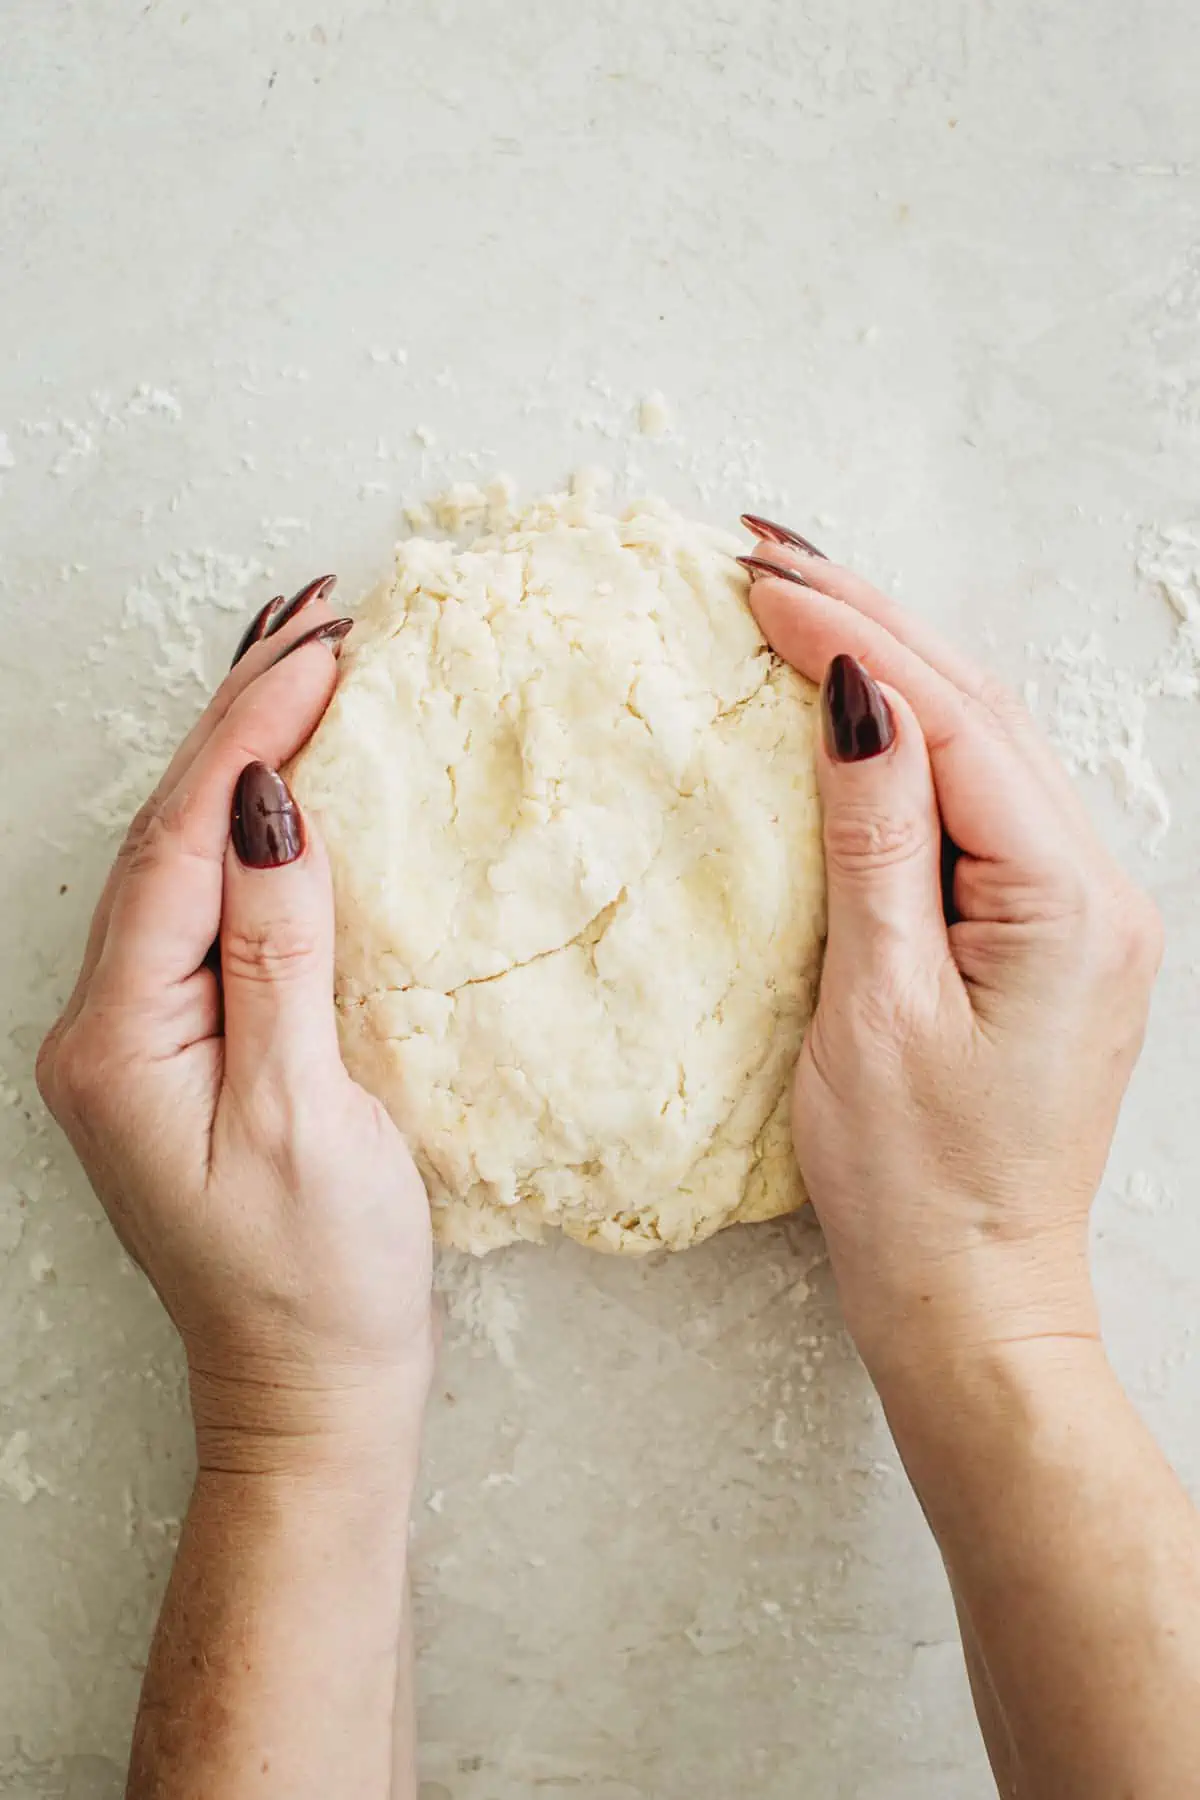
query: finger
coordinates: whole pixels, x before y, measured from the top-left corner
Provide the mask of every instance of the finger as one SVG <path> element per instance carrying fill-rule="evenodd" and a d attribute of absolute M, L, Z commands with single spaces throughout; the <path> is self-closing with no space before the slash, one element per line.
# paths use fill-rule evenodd
<path fill-rule="evenodd" d="M 105 941 L 114 895 L 124 876 L 126 864 L 136 852 L 146 829 L 182 776 L 239 696 L 293 643 L 316 626 L 333 621 L 327 601 L 337 577 L 326 576 L 308 584 L 280 607 L 274 599 L 255 616 L 239 647 L 234 668 L 215 693 L 207 708 L 177 749 L 151 795 L 134 818 L 97 902 L 77 979 L 63 1016 L 64 1025 L 79 1012 Z"/>
<path fill-rule="evenodd" d="M 292 647 L 284 659 L 242 693 L 151 819 L 115 892 L 107 935 L 91 984 L 93 994 L 121 1001 L 161 1002 L 166 990 L 194 974 L 219 930 L 224 858 L 234 793 L 241 772 L 251 761 L 278 767 L 291 758 L 311 734 L 327 705 L 336 683 L 336 660 L 329 642 L 313 637 Z M 350 626 L 336 621 L 319 629 L 327 635 Z"/>
<path fill-rule="evenodd" d="M 287 601 L 281 594 L 265 604 L 250 622 L 238 643 L 231 660 L 230 669 L 235 669 L 253 646 L 267 638 L 275 636 L 293 621 L 297 615 L 314 605 L 328 600 L 336 586 L 336 575 L 328 574 L 308 582 Z"/>
<path fill-rule="evenodd" d="M 873 618 L 965 693 L 978 697 L 985 679 L 981 670 L 918 617 L 910 614 L 852 570 L 836 564 L 788 528 L 747 513 L 741 520 L 760 540 L 755 554 L 770 562 L 795 570 L 817 589 Z"/>
<path fill-rule="evenodd" d="M 225 855 L 221 939 L 225 1024 L 225 1076 L 232 1088 L 250 1091 L 266 1079 L 294 1088 L 300 1077 L 314 1075 L 339 1061 L 333 997 L 334 914 L 329 870 L 320 841 L 308 830 L 282 776 L 259 762 L 243 769 L 233 798 L 231 839 Z"/>
<path fill-rule="evenodd" d="M 272 601 L 255 616 L 239 644 L 230 670 L 214 694 L 207 708 L 177 749 L 158 786 L 159 794 L 172 789 L 241 694 L 307 633 L 332 620 L 334 616 L 328 602 L 336 584 L 336 576 L 327 575 L 309 583 L 276 609 L 277 601 Z"/>
<path fill-rule="evenodd" d="M 949 939 L 942 906 L 941 867 L 942 832 L 928 752 L 915 714 L 896 690 L 884 691 L 852 656 L 842 654 L 832 660 L 821 687 L 822 747 L 818 760 L 829 904 L 827 967 L 831 981 L 869 981 L 894 991 L 898 970 L 915 980 L 935 980 L 951 963 Z"/>
<path fill-rule="evenodd" d="M 808 584 L 807 571 L 804 583 L 781 576 L 754 579 L 749 602 L 766 638 L 779 655 L 817 683 L 837 654 L 846 652 L 867 668 L 876 680 L 902 693 L 915 714 L 928 748 L 938 801 L 945 827 L 957 846 L 969 856 L 1014 863 L 1030 871 L 1059 868 L 1067 847 L 1058 805 L 993 717 L 876 621 Z"/>
<path fill-rule="evenodd" d="M 801 545 L 770 540 L 759 545 L 756 557 L 799 573 L 808 585 L 873 620 L 971 699 L 992 713 L 1016 738 L 1054 792 L 1080 822 L 1087 820 L 1081 799 L 1065 769 L 1022 702 L 1001 683 L 941 636 L 929 623 L 896 603 L 858 574 Z M 749 529 L 764 528 L 769 522 L 756 519 Z"/>

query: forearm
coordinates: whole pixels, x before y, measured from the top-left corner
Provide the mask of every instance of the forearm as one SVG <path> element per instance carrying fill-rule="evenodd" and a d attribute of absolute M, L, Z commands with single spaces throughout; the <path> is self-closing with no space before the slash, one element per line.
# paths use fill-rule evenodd
<path fill-rule="evenodd" d="M 1122 1392 L 1097 1342 L 1037 1339 L 933 1363 L 923 1381 L 879 1379 L 890 1424 L 945 1559 L 975 1665 L 972 1680 L 997 1774 L 1015 1800 L 1099 1800 L 1136 1793 L 1139 1800 L 1173 1800 L 1188 1789 L 1200 1755 L 1200 1518 Z"/>
<path fill-rule="evenodd" d="M 364 1800 L 409 1800 L 412 1787 L 391 1787 L 399 1651 L 405 1600 L 407 1525 L 412 1469 L 399 1460 L 346 1479 L 200 1473 L 152 1649 L 136 1726 L 128 1800 L 239 1800 L 243 1797 L 327 1800 L 332 1793 L 352 1793 Z"/>

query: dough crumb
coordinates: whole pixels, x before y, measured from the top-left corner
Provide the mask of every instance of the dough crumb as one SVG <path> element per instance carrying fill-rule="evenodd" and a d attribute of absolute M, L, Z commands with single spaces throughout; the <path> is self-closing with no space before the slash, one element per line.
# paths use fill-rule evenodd
<path fill-rule="evenodd" d="M 656 437 L 663 435 L 670 429 L 672 422 L 670 410 L 663 394 L 656 389 L 641 400 L 638 411 L 639 430 L 643 436 Z"/>

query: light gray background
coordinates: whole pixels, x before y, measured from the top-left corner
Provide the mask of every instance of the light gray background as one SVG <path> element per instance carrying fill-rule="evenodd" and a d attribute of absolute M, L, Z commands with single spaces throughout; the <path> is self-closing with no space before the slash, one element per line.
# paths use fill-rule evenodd
<path fill-rule="evenodd" d="M 827 541 L 1035 693 L 1041 711 L 1101 772 L 1088 786 L 1106 833 L 1158 893 L 1171 934 L 1167 972 L 1097 1217 L 1098 1259 L 1114 1356 L 1186 1478 L 1198 1480 L 1195 1219 L 1197 708 L 1186 698 L 1145 698 L 1163 646 L 1191 656 L 1155 571 L 1166 554 L 1177 607 L 1198 600 L 1200 393 L 1200 32 L 1191 0 L 1131 8 L 1114 0 L 806 0 L 592 0 L 408 0 L 7 0 L 0 23 L 1 463 L 4 1034 L 0 1057 L 0 1795 L 114 1800 L 146 1644 L 188 1486 L 189 1448 L 178 1357 L 152 1297 L 123 1261 L 32 1087 L 31 1056 L 69 981 L 119 817 L 221 670 L 249 607 L 332 566 L 351 597 L 385 567 L 405 498 L 503 467 L 534 491 L 586 460 L 724 522 L 755 502 Z M 622 1267 L 566 1247 L 443 1269 L 449 1317 L 416 1535 L 426 1800 L 724 1800 L 731 1795 L 976 1800 L 988 1793 L 940 1571 L 861 1372 L 840 1333 L 818 1236 L 796 1223 L 730 1235 L 672 1262 Z M 1106 778 L 1145 751 L 1171 799 L 1168 830 Z M 636 403 L 653 389 L 667 396 L 674 432 L 639 439 Z M 1095 634 L 1084 678 L 1046 663 L 1045 651 Z"/>

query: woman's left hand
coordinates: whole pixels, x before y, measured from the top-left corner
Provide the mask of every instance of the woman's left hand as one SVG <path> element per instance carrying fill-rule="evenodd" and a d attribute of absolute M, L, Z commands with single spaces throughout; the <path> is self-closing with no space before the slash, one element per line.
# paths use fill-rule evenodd
<path fill-rule="evenodd" d="M 325 853 L 276 773 L 310 736 L 335 688 L 337 650 L 349 624 L 330 617 L 327 581 L 303 590 L 293 608 L 265 609 L 231 672 L 132 825 L 99 903 L 75 991 L 37 1059 L 41 1092 L 73 1144 L 122 1242 L 148 1275 L 183 1338 L 189 1367 L 201 1466 L 291 1468 L 369 1451 L 420 1417 L 432 1364 L 430 1228 L 426 1196 L 401 1136 L 381 1106 L 351 1080 L 339 1057 L 333 998 L 333 908 Z M 221 982 L 208 965 L 219 938 Z"/>

